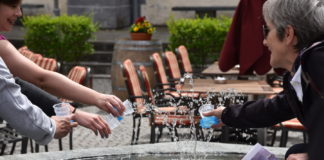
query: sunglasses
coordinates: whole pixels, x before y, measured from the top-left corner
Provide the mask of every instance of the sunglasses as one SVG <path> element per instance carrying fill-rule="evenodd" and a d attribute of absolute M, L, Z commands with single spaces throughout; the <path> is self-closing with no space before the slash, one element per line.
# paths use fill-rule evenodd
<path fill-rule="evenodd" d="M 266 25 L 262 25 L 263 33 L 264 38 L 267 38 L 268 34 L 270 30 Z"/>

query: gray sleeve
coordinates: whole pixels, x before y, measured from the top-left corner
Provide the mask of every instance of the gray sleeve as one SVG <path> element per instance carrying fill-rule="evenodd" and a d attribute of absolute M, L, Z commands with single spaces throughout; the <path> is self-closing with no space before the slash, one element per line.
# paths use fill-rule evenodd
<path fill-rule="evenodd" d="M 15 80 L 10 73 L 6 76 L 3 76 L 3 74 L 0 74 L 0 116 L 5 120 L 14 128 L 20 133 L 35 140 L 39 144 L 43 145 L 47 144 L 53 139 L 56 127 L 54 121 L 45 114 L 44 114 L 42 110 L 36 106 L 35 106 L 28 100 L 26 96 L 22 94 L 19 85 L 15 84 Z"/>

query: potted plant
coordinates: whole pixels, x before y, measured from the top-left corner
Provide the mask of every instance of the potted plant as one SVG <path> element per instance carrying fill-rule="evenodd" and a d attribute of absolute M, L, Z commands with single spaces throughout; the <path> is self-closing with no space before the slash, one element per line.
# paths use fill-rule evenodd
<path fill-rule="evenodd" d="M 151 40 L 152 34 L 155 30 L 155 29 L 150 22 L 146 20 L 145 16 L 144 16 L 137 18 L 132 26 L 131 25 L 130 31 L 131 39 L 134 40 Z"/>

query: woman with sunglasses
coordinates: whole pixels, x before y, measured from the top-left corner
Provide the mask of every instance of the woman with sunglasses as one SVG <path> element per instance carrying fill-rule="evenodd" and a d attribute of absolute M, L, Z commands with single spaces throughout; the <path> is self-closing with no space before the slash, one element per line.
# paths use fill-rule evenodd
<path fill-rule="evenodd" d="M 286 159 L 324 159 L 324 82 L 324 72 L 323 68 L 324 60 L 324 4 L 323 0 L 267 0 L 263 6 L 263 14 L 266 24 L 263 28 L 264 34 L 264 44 L 271 52 L 271 56 L 270 63 L 273 68 L 282 68 L 288 70 L 284 77 L 284 91 L 273 98 L 247 102 L 242 105 L 234 105 L 227 107 L 220 107 L 211 112 L 204 114 L 208 116 L 214 115 L 221 119 L 223 124 L 230 126 L 241 128 L 252 128 L 272 126 L 276 124 L 296 117 L 305 127 L 309 136 L 309 143 L 294 145 L 286 152 Z"/>
<path fill-rule="evenodd" d="M 88 117 L 85 119 L 80 119 L 80 123 L 91 129 L 98 135 L 98 131 L 102 137 L 107 137 L 110 132 L 109 128 L 106 123 L 95 115 L 77 111 L 76 114 L 72 114 L 72 116 L 62 119 L 54 116 L 52 119 L 48 117 L 38 108 L 29 101 L 20 91 L 20 86 L 15 83 L 13 76 L 16 76 L 33 84 L 49 92 L 55 96 L 73 100 L 73 101 L 96 106 L 105 111 L 111 113 L 115 116 L 121 116 L 125 108 L 120 99 L 115 96 L 99 93 L 93 90 L 78 84 L 72 81 L 66 77 L 58 73 L 45 70 L 41 68 L 20 54 L 14 46 L 0 34 L 0 105 L 1 109 L 0 113 L 0 117 L 7 121 L 10 125 L 21 133 L 36 140 L 40 144 L 46 144 L 53 138 L 60 138 L 66 135 L 72 127 L 76 127 L 77 123 L 70 123 L 70 119 L 79 120 L 75 117 L 79 112 L 79 116 Z M 10 31 L 18 17 L 22 16 L 21 8 L 20 7 L 22 0 L 0 0 L 0 31 Z"/>

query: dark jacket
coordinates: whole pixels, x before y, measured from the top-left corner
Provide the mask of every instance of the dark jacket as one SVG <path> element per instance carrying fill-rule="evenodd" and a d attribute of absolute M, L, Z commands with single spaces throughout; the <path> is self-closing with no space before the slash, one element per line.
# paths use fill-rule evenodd
<path fill-rule="evenodd" d="M 322 96 L 324 92 L 324 42 L 319 42 L 319 43 L 302 51 L 296 61 L 294 67 L 296 70 L 301 64 L 302 68 L 302 74 L 306 74 L 309 78 L 301 78 L 302 82 L 303 96 L 303 102 L 298 101 L 295 90 L 293 88 L 290 83 L 291 77 L 289 73 L 285 74 L 284 79 L 284 91 L 271 99 L 263 99 L 255 101 L 249 101 L 242 105 L 233 105 L 225 109 L 222 115 L 222 121 L 226 124 L 230 126 L 242 128 L 268 127 L 283 121 L 297 117 L 307 130 L 309 137 L 309 159 L 323 159 L 324 155 L 324 96 Z"/>
<path fill-rule="evenodd" d="M 15 77 L 15 80 L 16 84 L 20 85 L 21 89 L 21 92 L 35 105 L 42 109 L 42 110 L 47 116 L 51 116 L 55 115 L 54 109 L 53 106 L 54 104 L 61 103 L 61 101 L 52 95 L 32 84 L 17 77 Z"/>

